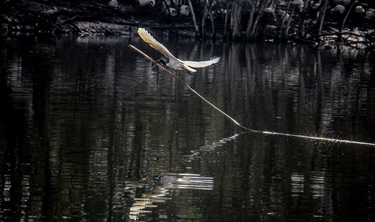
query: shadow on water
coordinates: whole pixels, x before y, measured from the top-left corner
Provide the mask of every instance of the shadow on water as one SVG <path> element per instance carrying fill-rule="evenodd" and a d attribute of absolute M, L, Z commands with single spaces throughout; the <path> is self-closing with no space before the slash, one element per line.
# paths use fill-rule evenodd
<path fill-rule="evenodd" d="M 178 221 L 182 220 L 203 221 L 260 221 L 373 220 L 375 176 L 374 149 L 354 145 L 300 140 L 296 138 L 243 133 L 224 117 L 200 101 L 185 88 L 163 73 L 159 73 L 145 60 L 127 47 L 130 42 L 157 60 L 160 55 L 139 39 L 91 37 L 72 39 L 10 39 L 1 41 L 0 62 L 1 66 L 0 85 L 0 191 L 1 220 L 35 220 L 39 221 L 80 220 L 99 221 L 103 220 L 126 221 L 137 219 L 148 221 Z M 219 64 L 199 71 L 196 75 L 177 74 L 203 96 L 244 125 L 253 129 L 373 142 L 375 137 L 374 62 L 371 56 L 355 51 L 323 51 L 301 46 L 266 44 L 259 45 L 195 43 L 189 40 L 180 40 L 178 45 L 170 38 L 165 44 L 179 58 L 193 60 L 207 59 L 217 55 L 223 57 Z"/>

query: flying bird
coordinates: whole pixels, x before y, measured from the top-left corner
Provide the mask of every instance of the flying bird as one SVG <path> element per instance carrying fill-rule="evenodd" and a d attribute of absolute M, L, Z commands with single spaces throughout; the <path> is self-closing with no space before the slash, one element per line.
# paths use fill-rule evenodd
<path fill-rule="evenodd" d="M 160 59 L 160 62 L 164 63 L 167 66 L 176 70 L 183 70 L 183 69 L 187 70 L 191 72 L 196 72 L 195 68 L 201 68 L 209 66 L 218 62 L 219 62 L 220 58 L 221 57 L 215 57 L 209 60 L 205 61 L 184 61 L 177 58 L 163 45 L 153 38 L 151 34 L 146 30 L 143 28 L 138 28 L 138 33 L 141 38 L 153 48 L 163 54 L 166 58 L 167 59 Z"/>

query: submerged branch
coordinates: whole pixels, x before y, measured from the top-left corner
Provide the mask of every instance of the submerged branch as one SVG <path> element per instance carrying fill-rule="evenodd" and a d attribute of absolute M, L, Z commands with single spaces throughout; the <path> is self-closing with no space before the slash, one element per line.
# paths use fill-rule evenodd
<path fill-rule="evenodd" d="M 329 138 L 314 136 L 310 136 L 294 134 L 283 133 L 266 131 L 257 131 L 263 134 L 269 135 L 282 136 L 298 138 L 302 139 L 315 140 L 323 141 L 327 142 L 338 143 L 342 143 L 359 145 L 370 146 L 375 146 L 375 143 L 363 142 L 359 141 L 347 140 L 339 139 Z"/>
<path fill-rule="evenodd" d="M 248 128 L 244 126 L 239 123 L 233 118 L 217 107 L 202 96 L 192 88 L 183 80 L 155 61 L 150 57 L 140 50 L 134 46 L 130 44 L 129 43 L 129 47 L 137 52 L 171 76 L 186 87 L 203 101 L 210 106 L 222 114 L 230 120 L 235 124 L 241 128 L 249 132 L 256 133 L 258 133 L 266 135 L 271 135 L 291 137 L 303 139 L 323 141 L 337 143 L 343 143 L 368 146 L 374 146 L 375 148 L 375 143 L 372 143 L 356 141 L 337 139 L 321 137 L 292 134 L 274 132 L 266 131 L 261 131 Z"/>

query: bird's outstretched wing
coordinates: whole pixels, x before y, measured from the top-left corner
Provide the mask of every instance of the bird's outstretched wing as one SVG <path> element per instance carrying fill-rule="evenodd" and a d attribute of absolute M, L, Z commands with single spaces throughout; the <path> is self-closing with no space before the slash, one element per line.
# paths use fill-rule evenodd
<path fill-rule="evenodd" d="M 195 68 L 201 68 L 209 66 L 218 62 L 219 62 L 220 58 L 221 57 L 215 57 L 211 59 L 206 61 L 184 61 L 182 62 L 189 66 Z"/>
<path fill-rule="evenodd" d="M 169 66 L 175 69 L 181 69 L 182 67 L 191 72 L 196 72 L 195 68 L 202 68 L 217 63 L 220 59 L 220 57 L 215 57 L 209 60 L 205 61 L 183 61 L 177 58 L 163 45 L 153 38 L 151 34 L 146 30 L 143 28 L 138 28 L 138 33 L 141 38 L 153 48 L 161 53 L 166 57 L 169 59 Z"/>
<path fill-rule="evenodd" d="M 152 36 L 148 31 L 143 28 L 138 28 L 138 33 L 141 38 L 153 48 L 161 53 L 168 58 L 172 57 L 173 58 L 177 59 L 165 46 L 160 43 L 155 39 Z"/>

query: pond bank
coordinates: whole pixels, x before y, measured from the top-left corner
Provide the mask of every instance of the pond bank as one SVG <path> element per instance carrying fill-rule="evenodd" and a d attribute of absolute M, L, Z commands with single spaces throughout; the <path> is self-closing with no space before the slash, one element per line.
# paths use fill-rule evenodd
<path fill-rule="evenodd" d="M 165 1 L 159 0 L 147 0 L 153 4 L 143 7 L 134 1 L 98 0 L 94 1 L 66 0 L 47 0 L 13 1 L 9 0 L 0 3 L 0 30 L 3 35 L 38 34 L 44 34 L 59 35 L 63 34 L 84 36 L 85 35 L 132 35 L 136 33 L 136 27 L 143 27 L 168 30 L 190 37 L 200 39 L 212 39 L 226 41 L 240 40 L 253 41 L 289 41 L 329 48 L 345 46 L 373 51 L 375 47 L 375 37 L 374 24 L 375 16 L 369 17 L 365 14 L 358 15 L 357 11 L 358 7 L 362 7 L 364 13 L 371 12 L 372 8 L 366 4 L 367 8 L 359 3 L 353 2 L 348 5 L 328 4 L 318 3 L 313 5 L 314 1 L 263 1 L 259 0 L 251 1 L 236 0 L 230 3 L 223 1 L 211 1 L 203 3 L 197 0 L 182 1 L 187 5 L 176 4 L 172 0 L 167 10 L 177 8 L 176 14 L 166 13 Z M 336 6 L 343 6 L 345 11 L 335 12 Z M 182 11 L 183 7 L 190 8 L 188 13 Z"/>

